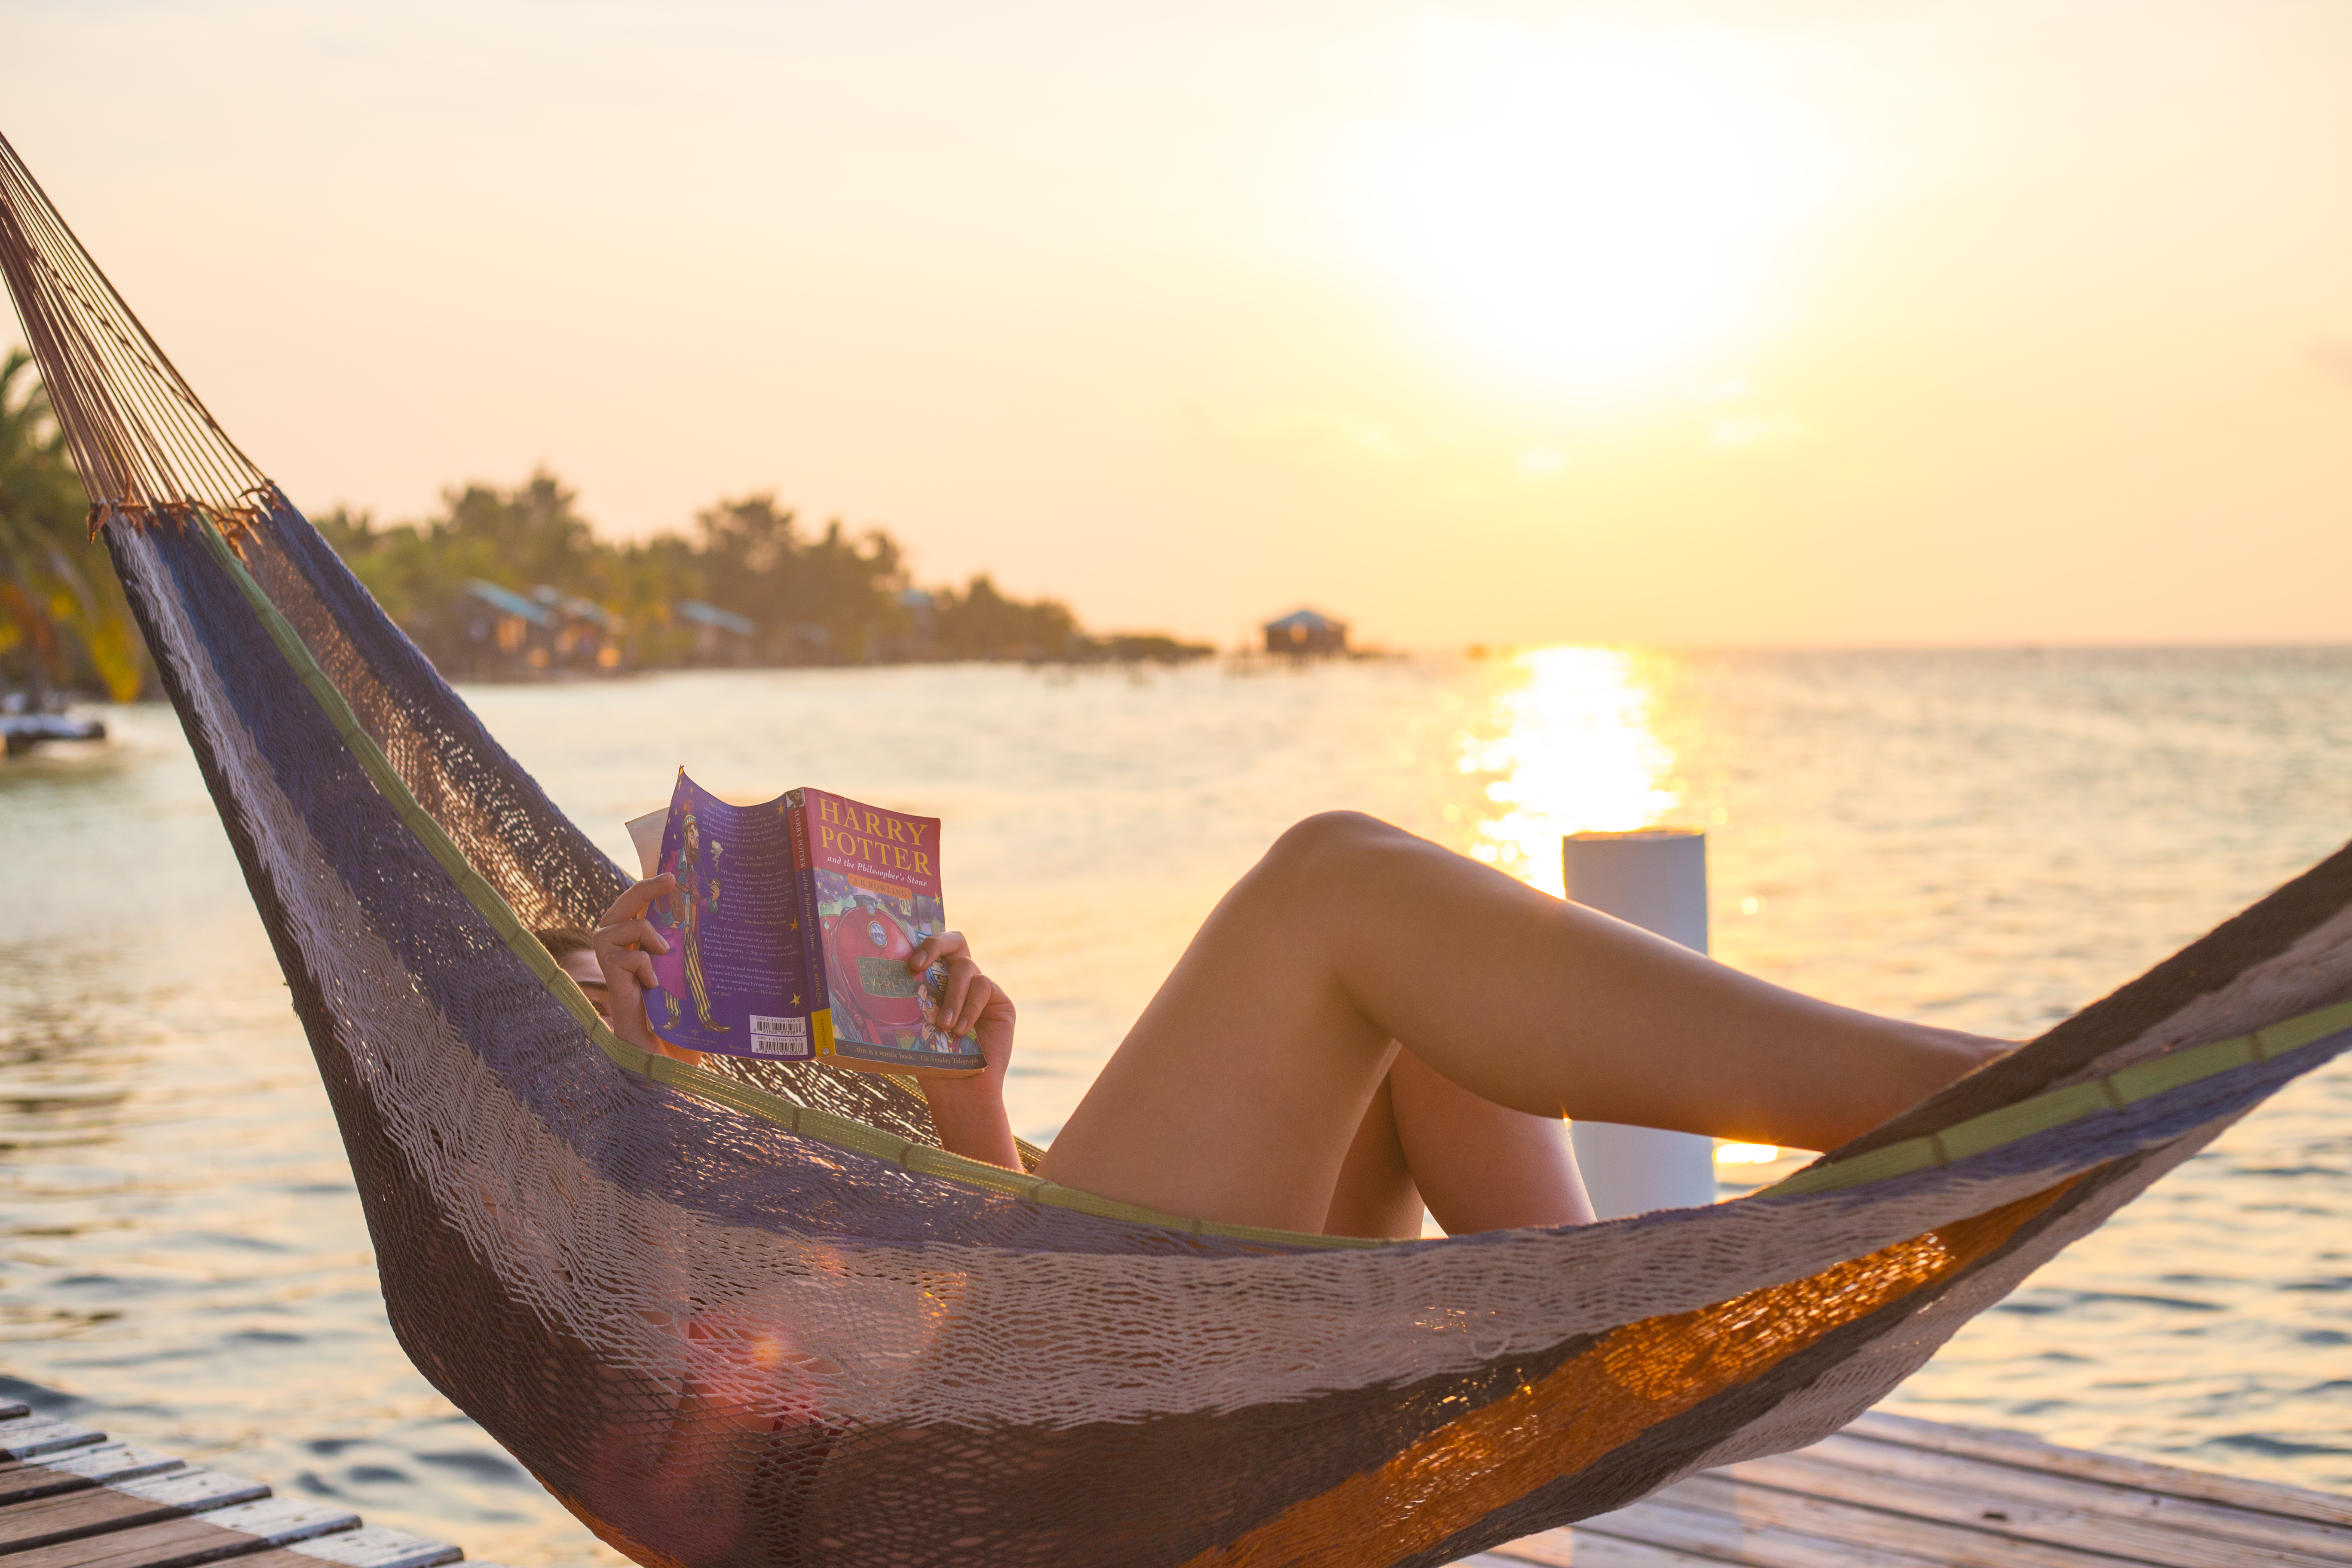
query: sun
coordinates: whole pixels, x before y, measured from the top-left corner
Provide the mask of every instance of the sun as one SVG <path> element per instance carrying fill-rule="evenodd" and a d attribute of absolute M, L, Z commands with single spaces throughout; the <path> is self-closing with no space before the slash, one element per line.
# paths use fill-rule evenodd
<path fill-rule="evenodd" d="M 1831 163 L 1764 60 L 1734 40 L 1696 37 L 1536 36 L 1519 28 L 1433 23 L 1417 48 L 1415 109 L 1370 135 L 1359 182 L 1375 262 L 1436 335 L 1495 366 L 1554 387 L 1589 391 L 1705 373 L 1761 330 L 1796 241 L 1821 207 Z"/>

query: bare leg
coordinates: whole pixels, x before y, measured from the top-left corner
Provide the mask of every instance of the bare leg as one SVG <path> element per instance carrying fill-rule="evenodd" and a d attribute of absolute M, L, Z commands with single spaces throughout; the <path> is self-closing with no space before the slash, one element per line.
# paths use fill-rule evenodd
<path fill-rule="evenodd" d="M 1491 1229 L 1591 1223 L 1595 1215 L 1575 1162 L 1566 1123 L 1556 1115 L 1534 1115 L 1493 1104 L 1452 1082 L 1405 1050 L 1391 1068 L 1394 1111 L 1401 1144 L 1421 1195 L 1436 1221 L 1451 1236 Z"/>
<path fill-rule="evenodd" d="M 1427 1066 L 1479 1098 L 1538 1117 L 1568 1115 L 1813 1148 L 1835 1147 L 2008 1047 L 1975 1037 L 1884 1019 L 1777 988 L 1591 910 L 1549 897 L 1468 859 L 1363 816 L 1330 813 L 1294 826 L 1221 901 L 1061 1132 L 1041 1170 L 1054 1180 L 1134 1204 L 1223 1221 L 1313 1231 L 1326 1220 L 1342 1164 L 1401 1039 Z"/>
<path fill-rule="evenodd" d="M 1381 1081 L 1346 1152 L 1321 1229 L 1327 1235 L 1376 1237 L 1409 1237 L 1420 1236 L 1424 1203 L 1406 1160 L 1398 1131 L 1393 1101 L 1393 1069 Z"/>
<path fill-rule="evenodd" d="M 1590 1223 L 1595 1216 L 1575 1163 L 1564 1121 L 1500 1107 L 1453 1084 L 1406 1050 L 1398 1052 L 1346 1155 L 1324 1226 L 1325 1234 L 1374 1237 L 1418 1237 L 1424 1205 L 1449 1236 L 1500 1228 Z"/>

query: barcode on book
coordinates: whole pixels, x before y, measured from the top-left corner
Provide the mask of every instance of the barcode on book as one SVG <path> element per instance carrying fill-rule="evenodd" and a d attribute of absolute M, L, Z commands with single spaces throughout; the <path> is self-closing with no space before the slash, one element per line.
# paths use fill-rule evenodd
<path fill-rule="evenodd" d="M 755 1054 L 778 1057 L 804 1057 L 809 1055 L 808 1021 L 805 1016 L 779 1016 L 751 1014 L 749 1017 L 751 1042 Z"/>

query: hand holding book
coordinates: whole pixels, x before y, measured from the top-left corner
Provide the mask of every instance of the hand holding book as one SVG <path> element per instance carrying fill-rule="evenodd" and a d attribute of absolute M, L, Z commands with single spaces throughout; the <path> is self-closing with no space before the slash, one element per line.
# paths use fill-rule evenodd
<path fill-rule="evenodd" d="M 979 1073 L 962 1077 L 934 1076 L 919 1079 L 944 1149 L 1016 1171 L 1024 1168 L 1003 1101 L 1003 1084 L 1012 1053 L 1016 1019 L 1015 1005 L 1004 988 L 980 970 L 961 932 L 950 931 L 928 938 L 909 958 L 909 968 L 944 964 L 946 974 L 940 1015 L 945 1027 L 957 1036 L 973 1037 L 986 1064 Z"/>
<path fill-rule="evenodd" d="M 1003 1084 L 1013 1049 L 1017 1011 L 1008 993 L 979 968 L 961 932 L 948 931 L 926 938 L 907 959 L 910 973 L 936 970 L 944 974 L 940 1016 L 943 1026 L 973 1040 L 984 1060 L 979 1070 L 960 1075 L 919 1078 L 942 1148 L 1018 1172 L 1023 1166 L 1003 1100 Z M 676 893 L 675 879 L 667 874 L 635 882 L 611 905 L 593 936 L 593 949 L 606 986 L 604 1006 L 614 1032 L 639 1048 L 697 1065 L 703 1055 L 670 1045 L 649 1029 L 644 996 L 657 988 L 654 955 L 669 952 L 669 942 L 645 912 L 657 900 Z"/>
<path fill-rule="evenodd" d="M 592 937 L 593 951 L 604 979 L 606 1013 L 615 1034 L 640 1048 L 697 1065 L 702 1060 L 701 1053 L 682 1049 L 660 1039 L 649 1030 L 644 996 L 658 987 L 654 954 L 668 954 L 670 944 L 646 912 L 657 900 L 676 894 L 676 878 L 664 874 L 634 883 L 606 910 Z"/>
<path fill-rule="evenodd" d="M 680 771 L 669 809 L 629 823 L 648 878 L 668 875 L 668 892 L 646 901 L 642 913 L 662 942 L 637 942 L 651 956 L 645 1002 L 650 1033 L 681 1049 L 928 1076 L 977 1073 L 982 1066 L 979 1045 L 944 1013 L 945 968 L 908 963 L 919 948 L 946 929 L 940 878 L 939 820 L 893 812 L 812 789 L 797 789 L 761 805 L 734 806 L 699 788 Z"/>

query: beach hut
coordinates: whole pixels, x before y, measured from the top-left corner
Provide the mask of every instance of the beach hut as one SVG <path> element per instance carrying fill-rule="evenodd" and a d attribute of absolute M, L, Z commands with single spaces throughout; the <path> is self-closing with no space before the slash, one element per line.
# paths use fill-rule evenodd
<path fill-rule="evenodd" d="M 583 670 L 614 670 L 623 662 L 626 622 L 623 617 L 591 600 L 565 593 L 551 584 L 535 587 L 530 597 L 554 617 L 550 659 L 554 667 Z"/>
<path fill-rule="evenodd" d="M 551 658 L 557 617 L 551 610 L 530 598 L 485 579 L 473 579 L 467 584 L 466 596 L 471 603 L 465 635 L 466 645 L 457 660 L 467 674 L 516 678 L 546 668 Z"/>
<path fill-rule="evenodd" d="M 695 626 L 695 663 L 747 666 L 754 660 L 757 626 L 750 618 L 699 600 L 687 599 L 675 604 L 676 616 Z"/>
<path fill-rule="evenodd" d="M 1297 657 L 1345 655 L 1348 651 L 1348 626 L 1311 609 L 1303 607 L 1263 626 L 1265 653 Z"/>

